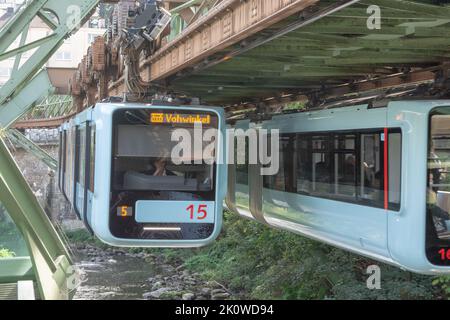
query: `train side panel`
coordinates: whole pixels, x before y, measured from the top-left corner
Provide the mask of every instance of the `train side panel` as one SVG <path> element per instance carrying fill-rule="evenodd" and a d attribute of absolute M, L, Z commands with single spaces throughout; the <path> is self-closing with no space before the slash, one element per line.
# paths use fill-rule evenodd
<path fill-rule="evenodd" d="M 262 210 L 265 222 L 274 227 L 284 229 L 364 255 L 394 264 L 388 252 L 387 235 L 387 214 L 384 209 L 364 206 L 346 202 L 320 198 L 289 192 L 280 191 L 269 188 L 262 188 Z M 275 117 L 272 120 L 256 126 L 265 129 L 279 129 L 281 134 L 312 132 L 327 132 L 337 130 L 346 130 L 378 128 L 383 128 L 386 124 L 386 108 L 367 110 L 367 106 L 353 107 Z M 244 216 L 254 218 L 252 211 L 248 203 L 249 193 L 248 184 L 237 183 L 235 188 L 236 196 L 236 205 L 238 213 Z M 242 171 L 235 174 L 237 179 L 242 181 Z M 238 123 L 236 127 L 244 125 Z"/>

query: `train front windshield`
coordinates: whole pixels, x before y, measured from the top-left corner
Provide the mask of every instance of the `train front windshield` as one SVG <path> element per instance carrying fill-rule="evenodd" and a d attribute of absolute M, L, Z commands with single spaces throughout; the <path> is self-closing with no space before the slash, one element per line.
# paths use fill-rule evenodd
<path fill-rule="evenodd" d="M 208 206 L 212 207 L 215 199 L 215 141 L 216 137 L 212 135 L 204 139 L 202 135 L 210 129 L 218 129 L 218 118 L 214 113 L 167 109 L 130 109 L 116 111 L 113 116 L 113 147 L 110 216 L 110 230 L 115 237 L 130 239 L 172 239 L 195 240 L 208 238 L 214 231 L 213 209 L 207 210 Z"/>
<path fill-rule="evenodd" d="M 435 108 L 431 113 L 429 129 L 428 154 L 427 187 L 427 222 L 426 233 L 427 231 L 426 244 L 427 256 L 430 262 L 436 265 L 450 266 L 450 107 Z"/>

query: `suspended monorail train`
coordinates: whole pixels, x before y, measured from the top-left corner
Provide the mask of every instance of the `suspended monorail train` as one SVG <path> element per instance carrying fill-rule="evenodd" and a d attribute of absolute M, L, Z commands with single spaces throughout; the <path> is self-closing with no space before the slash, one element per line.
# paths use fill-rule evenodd
<path fill-rule="evenodd" d="M 223 156 L 224 150 L 221 131 L 225 130 L 223 110 L 219 108 L 187 106 L 165 106 L 130 103 L 97 103 L 76 116 L 60 128 L 59 187 L 78 216 L 99 239 L 112 245 L 125 246 L 192 247 L 204 245 L 215 239 L 221 230 L 223 200 L 226 192 L 226 166 L 215 160 Z M 181 141 L 187 147 L 174 155 L 172 151 Z M 209 128 L 215 132 L 206 136 Z M 173 134 L 177 135 L 177 139 L 173 141 Z M 200 141 L 200 147 L 193 141 Z"/>
<path fill-rule="evenodd" d="M 123 103 L 116 104 L 98 103 L 61 127 L 60 187 L 79 215 L 101 240 L 114 245 L 133 246 L 194 246 L 211 242 L 220 231 L 223 197 L 226 208 L 240 215 L 276 228 L 287 230 L 337 247 L 418 273 L 439 274 L 450 273 L 450 100 L 418 101 L 393 101 L 383 107 L 373 107 L 368 104 L 330 109 L 274 115 L 262 121 L 240 120 L 228 126 L 246 135 L 252 131 L 267 132 L 266 136 L 257 134 L 257 140 L 271 141 L 271 129 L 277 129 L 279 155 L 268 147 L 270 153 L 278 156 L 278 169 L 275 174 L 263 175 L 261 169 L 268 164 L 250 163 L 253 139 L 233 138 L 233 152 L 216 147 L 215 161 L 226 153 L 245 158 L 243 164 L 234 159 L 226 167 L 219 163 L 212 164 L 176 165 L 167 156 L 163 158 L 167 173 L 161 176 L 155 175 L 159 167 L 158 162 L 175 144 L 170 138 L 172 130 L 179 126 L 192 131 L 192 126 L 178 123 L 154 123 L 152 117 L 180 115 L 210 116 L 210 125 L 225 133 L 224 116 L 221 109 L 189 106 L 166 107 Z M 214 218 L 207 221 L 192 220 L 191 217 L 202 217 Z M 256 141 L 257 149 L 262 146 L 262 141 Z M 240 150 L 238 139 L 245 145 Z M 223 141 L 224 134 L 217 139 Z"/>
<path fill-rule="evenodd" d="M 276 228 L 285 229 L 334 246 L 415 272 L 427 274 L 450 273 L 450 101 L 397 101 L 380 108 L 363 105 L 274 116 L 269 120 L 255 123 L 249 120 L 237 121 L 233 126 L 245 132 L 250 128 L 260 130 L 279 129 L 279 169 L 277 174 L 262 176 L 260 172 L 261 165 L 248 163 L 229 166 L 228 189 L 226 200 L 227 207 L 234 212 Z M 251 139 L 246 139 L 246 150 Z"/>

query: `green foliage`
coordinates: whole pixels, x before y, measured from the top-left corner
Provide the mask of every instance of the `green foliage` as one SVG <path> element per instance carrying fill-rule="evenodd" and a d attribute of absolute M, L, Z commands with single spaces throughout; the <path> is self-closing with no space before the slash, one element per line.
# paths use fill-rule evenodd
<path fill-rule="evenodd" d="M 80 229 L 78 230 L 65 231 L 65 233 L 68 239 L 71 243 L 76 243 L 91 244 L 95 246 L 103 249 L 108 247 L 110 246 L 102 242 L 97 238 L 89 233 L 86 229 Z"/>
<path fill-rule="evenodd" d="M 448 299 L 450 299 L 450 276 L 440 276 L 442 277 L 438 277 L 433 281 L 433 285 L 434 285 L 441 289 L 444 297 Z"/>
<path fill-rule="evenodd" d="M 218 240 L 208 247 L 193 249 L 130 249 L 134 252 L 143 251 L 164 256 L 166 262 L 175 266 L 183 263 L 187 269 L 201 274 L 208 280 L 214 280 L 228 287 L 238 298 L 257 299 L 444 299 L 449 297 L 450 277 L 433 278 L 414 274 L 355 255 L 286 231 L 276 230 L 255 222 L 241 218 L 225 211 L 223 230 Z M 377 264 L 381 269 L 381 290 L 368 290 L 366 283 L 368 276 L 366 272 L 368 265 Z M 99 241 L 78 231 L 67 234 L 72 241 L 94 242 Z"/>
<path fill-rule="evenodd" d="M 0 258 L 8 258 L 16 256 L 14 255 L 16 254 L 8 249 L 4 248 L 0 248 Z"/>
<path fill-rule="evenodd" d="M 377 263 L 350 253 L 322 244 L 288 232 L 271 229 L 263 225 L 240 218 L 235 215 L 226 213 L 224 230 L 219 240 L 209 247 L 200 250 L 185 260 L 186 267 L 193 271 L 202 272 L 204 276 L 222 283 L 245 298 L 258 299 L 429 299 L 439 296 L 439 292 L 431 283 L 431 278 L 402 271 L 397 268 Z M 366 281 L 369 276 L 365 273 L 368 265 L 379 264 L 382 271 L 382 290 L 367 290 Z"/>
<path fill-rule="evenodd" d="M 306 105 L 306 103 L 304 102 L 290 102 L 292 103 L 287 103 L 283 109 L 284 110 L 301 110 L 305 109 Z"/>

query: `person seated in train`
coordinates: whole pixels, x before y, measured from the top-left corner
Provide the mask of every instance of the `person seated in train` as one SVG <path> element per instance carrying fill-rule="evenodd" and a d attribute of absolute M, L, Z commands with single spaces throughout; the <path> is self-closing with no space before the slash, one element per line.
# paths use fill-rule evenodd
<path fill-rule="evenodd" d="M 171 171 L 166 169 L 167 163 L 167 159 L 163 157 L 160 157 L 155 160 L 151 160 L 150 163 L 150 168 L 142 172 L 143 173 L 147 175 L 156 176 L 174 176 L 175 174 Z"/>
<path fill-rule="evenodd" d="M 171 174 L 166 169 L 167 161 L 163 158 L 158 158 L 154 163 L 155 170 L 153 174 L 153 176 L 166 176 Z"/>

